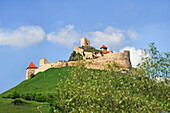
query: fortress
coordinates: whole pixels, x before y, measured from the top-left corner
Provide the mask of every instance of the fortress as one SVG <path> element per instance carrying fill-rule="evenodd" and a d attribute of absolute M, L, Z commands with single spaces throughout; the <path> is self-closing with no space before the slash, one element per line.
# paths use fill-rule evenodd
<path fill-rule="evenodd" d="M 119 71 L 124 70 L 122 71 L 127 70 L 130 68 L 131 68 L 130 55 L 130 51 L 125 51 L 122 53 L 114 53 L 111 51 L 107 51 L 107 47 L 104 45 L 101 46 L 100 50 L 95 49 L 94 47 L 90 46 L 90 41 L 84 37 L 80 39 L 80 43 L 81 43 L 80 47 L 74 46 L 74 50 L 71 56 L 70 57 L 69 61 L 63 61 L 59 60 L 58 62 L 52 63 L 48 62 L 45 58 L 41 58 L 39 61 L 39 68 L 36 67 L 32 62 L 26 70 L 26 80 L 32 77 L 32 75 L 34 75 L 38 73 L 38 72 L 42 72 L 50 68 L 59 68 L 67 66 L 75 66 L 79 63 L 80 59 L 84 64 L 86 68 L 97 69 L 104 70 L 102 69 L 107 69 L 107 65 L 110 64 L 116 63 L 120 67 Z"/>

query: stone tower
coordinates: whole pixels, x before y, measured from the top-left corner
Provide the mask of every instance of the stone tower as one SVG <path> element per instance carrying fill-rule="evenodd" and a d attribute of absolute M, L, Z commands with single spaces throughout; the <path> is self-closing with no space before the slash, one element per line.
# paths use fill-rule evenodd
<path fill-rule="evenodd" d="M 88 40 L 84 37 L 80 39 L 81 43 L 81 47 L 84 46 L 90 46 L 90 41 Z"/>
<path fill-rule="evenodd" d="M 123 53 L 124 55 L 124 59 L 126 62 L 126 66 L 128 67 L 132 67 L 130 59 L 130 51 L 125 50 Z"/>
<path fill-rule="evenodd" d="M 26 70 L 26 80 L 30 78 L 31 78 L 31 74 L 34 74 L 37 69 L 37 68 L 33 63 L 32 61 Z"/>
<path fill-rule="evenodd" d="M 45 58 L 41 58 L 39 61 L 39 68 L 42 69 L 40 68 L 45 68 L 47 65 L 44 64 L 50 64 Z"/>

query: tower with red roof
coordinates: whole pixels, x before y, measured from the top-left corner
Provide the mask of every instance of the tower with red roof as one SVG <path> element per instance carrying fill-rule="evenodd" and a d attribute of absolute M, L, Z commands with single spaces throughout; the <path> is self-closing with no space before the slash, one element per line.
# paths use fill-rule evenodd
<path fill-rule="evenodd" d="M 35 63 L 31 62 L 27 69 L 37 69 L 37 67 L 33 64 Z"/>
<path fill-rule="evenodd" d="M 104 45 L 102 45 L 100 49 L 103 51 L 107 51 L 107 47 Z"/>
<path fill-rule="evenodd" d="M 36 72 L 37 68 L 32 61 L 26 70 L 26 80 L 32 77 L 33 74 L 34 76 L 35 70 Z"/>
<path fill-rule="evenodd" d="M 101 49 L 102 53 L 106 54 L 110 52 L 108 50 L 107 52 L 107 47 L 104 45 L 102 45 L 100 49 Z"/>

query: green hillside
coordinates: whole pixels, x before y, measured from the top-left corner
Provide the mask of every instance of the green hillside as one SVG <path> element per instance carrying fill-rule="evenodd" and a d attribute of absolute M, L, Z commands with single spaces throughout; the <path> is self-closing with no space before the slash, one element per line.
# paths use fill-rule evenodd
<path fill-rule="evenodd" d="M 35 94 L 35 93 L 40 95 L 41 94 L 46 95 L 48 96 L 49 94 L 54 95 L 58 92 L 56 92 L 57 83 L 61 81 L 59 80 L 65 81 L 65 80 L 69 74 L 69 69 L 74 68 L 72 67 L 64 67 L 62 68 L 51 68 L 43 72 L 38 73 L 35 77 L 31 78 L 32 79 L 25 80 L 16 86 L 9 90 L 1 94 L 0 95 L 0 113 L 10 113 L 14 112 L 21 113 L 25 112 L 26 113 L 39 113 L 39 112 L 36 107 L 39 106 L 43 106 L 39 109 L 43 112 L 47 113 L 49 112 L 51 107 L 50 107 L 49 103 L 45 102 L 30 101 L 30 99 L 24 100 L 27 104 L 21 105 L 14 105 L 12 102 L 16 99 L 7 98 L 3 98 L 13 94 L 14 91 L 16 91 L 20 96 L 26 94 L 24 95 L 31 94 Z"/>
<path fill-rule="evenodd" d="M 25 80 L 18 85 L 11 89 L 1 94 L 0 97 L 10 95 L 8 94 L 15 92 L 13 91 L 17 91 L 19 94 L 30 93 L 56 93 L 56 91 L 57 83 L 61 80 L 65 79 L 65 77 L 69 75 L 68 73 L 70 72 L 67 70 L 73 67 L 64 67 L 62 68 L 51 68 L 43 72 L 38 73 L 35 77 L 27 80 Z"/>

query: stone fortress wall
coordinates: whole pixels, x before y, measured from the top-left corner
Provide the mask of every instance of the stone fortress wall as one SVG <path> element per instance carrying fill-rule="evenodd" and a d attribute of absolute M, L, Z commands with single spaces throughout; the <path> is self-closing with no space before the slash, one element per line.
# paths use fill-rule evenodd
<path fill-rule="evenodd" d="M 74 50 L 76 53 L 80 53 L 83 57 L 84 61 L 83 61 L 85 65 L 86 68 L 97 69 L 102 69 L 100 70 L 106 69 L 107 64 L 112 64 L 114 62 L 121 66 L 121 69 L 129 69 L 130 66 L 131 68 L 130 55 L 130 51 L 125 51 L 122 53 L 116 53 L 110 52 L 106 54 L 104 54 L 101 52 L 97 53 L 93 52 L 89 52 L 83 51 L 85 50 L 76 46 L 74 46 Z M 64 62 L 60 60 L 58 62 L 52 63 L 48 62 L 45 58 L 41 58 L 39 61 L 39 68 L 37 69 L 27 69 L 26 72 L 26 79 L 29 79 L 32 73 L 33 74 L 37 74 L 38 72 L 42 72 L 50 68 L 59 68 L 67 66 L 75 66 L 80 62 L 78 61 L 72 61 Z M 90 46 L 90 41 L 83 37 L 83 38 L 80 39 L 81 43 L 81 47 L 84 46 Z"/>
<path fill-rule="evenodd" d="M 107 68 L 107 64 L 113 64 L 114 61 L 117 65 L 118 65 L 123 69 L 129 69 L 129 67 L 131 67 L 130 57 L 130 53 L 129 51 L 125 51 L 122 53 L 111 53 L 103 55 L 103 56 L 93 60 L 92 60 L 91 64 L 92 63 L 90 66 L 90 68 L 99 69 L 105 69 L 106 66 Z"/>

